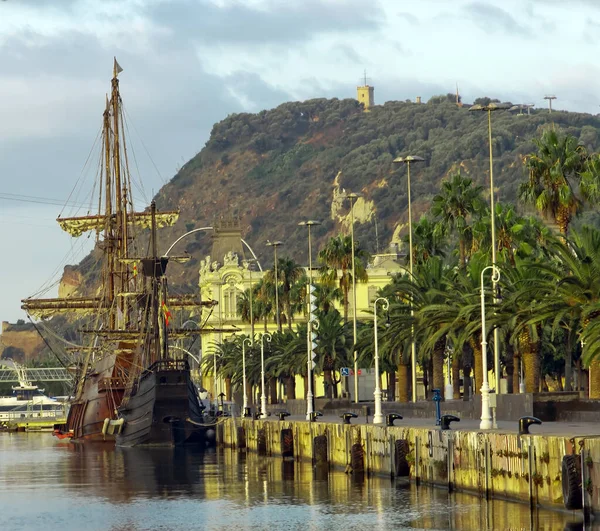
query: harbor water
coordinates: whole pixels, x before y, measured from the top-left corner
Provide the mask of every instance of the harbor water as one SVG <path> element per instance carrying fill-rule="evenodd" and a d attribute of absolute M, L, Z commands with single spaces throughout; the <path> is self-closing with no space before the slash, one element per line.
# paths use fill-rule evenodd
<path fill-rule="evenodd" d="M 309 464 L 225 450 L 201 453 L 187 449 L 116 449 L 98 445 L 78 445 L 58 440 L 46 433 L 0 433 L 0 530 L 63 530 L 67 529 L 131 531 L 152 530 L 322 530 L 446 529 L 483 530 L 510 529 L 526 530 L 596 529 L 600 527 L 580 524 L 580 514 L 542 509 L 530 510 L 528 505 L 495 500 L 488 502 L 474 496 L 425 487 L 420 487 L 383 477 L 359 477 L 339 471 L 316 470 Z"/>

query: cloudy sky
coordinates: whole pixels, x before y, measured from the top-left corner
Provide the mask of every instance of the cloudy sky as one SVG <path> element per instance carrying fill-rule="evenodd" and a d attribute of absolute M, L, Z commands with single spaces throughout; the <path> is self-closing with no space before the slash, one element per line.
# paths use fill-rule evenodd
<path fill-rule="evenodd" d="M 67 197 L 75 204 L 78 196 L 69 194 L 86 173 L 95 173 L 94 146 L 112 73 L 112 57 L 116 56 L 124 70 L 120 78 L 132 143 L 145 188 L 136 192 L 145 203 L 207 140 L 212 124 L 232 113 L 270 108 L 286 101 L 323 97 L 352 97 L 364 69 L 375 88 L 376 103 L 453 92 L 457 83 L 465 102 L 484 95 L 544 106 L 544 94 L 556 94 L 555 107 L 596 113 L 600 110 L 600 75 L 597 54 L 600 37 L 600 0 L 483 0 L 479 1 L 409 0 L 7 0 L 0 2 L 0 249 L 0 320 L 13 321 L 24 317 L 19 300 L 55 283 L 66 263 L 77 263 L 91 246 L 90 240 L 74 240 L 59 231 L 54 221 Z"/>

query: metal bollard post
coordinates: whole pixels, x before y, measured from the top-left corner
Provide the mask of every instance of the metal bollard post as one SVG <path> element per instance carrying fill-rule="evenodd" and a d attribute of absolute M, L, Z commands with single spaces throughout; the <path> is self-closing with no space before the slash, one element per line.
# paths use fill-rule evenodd
<path fill-rule="evenodd" d="M 433 389 L 433 400 L 436 404 L 436 426 L 439 426 L 441 423 L 441 407 L 440 403 L 442 399 L 440 389 Z"/>

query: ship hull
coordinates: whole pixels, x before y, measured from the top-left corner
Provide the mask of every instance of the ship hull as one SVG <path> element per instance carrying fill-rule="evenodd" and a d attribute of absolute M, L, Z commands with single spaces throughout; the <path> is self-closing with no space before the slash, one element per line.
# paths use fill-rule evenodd
<path fill-rule="evenodd" d="M 115 417 L 115 413 L 122 400 L 124 391 L 124 383 L 121 379 L 114 377 L 116 365 L 120 367 L 124 365 L 124 360 L 113 354 L 105 357 L 94 366 L 92 373 L 86 376 L 81 395 L 78 399 L 71 402 L 66 424 L 54 431 L 58 437 L 64 436 L 70 438 L 73 443 L 97 442 L 114 444 L 115 439 L 114 435 L 103 432 L 103 428 L 105 419 Z"/>
<path fill-rule="evenodd" d="M 207 439 L 206 434 L 208 427 L 203 425 L 203 408 L 200 404 L 195 386 L 191 378 L 188 364 L 184 361 L 162 360 L 154 364 L 141 375 L 134 386 L 134 390 L 126 401 L 118 410 L 119 418 L 124 420 L 121 431 L 116 436 L 116 444 L 121 447 L 144 446 L 178 446 L 190 444 L 206 446 Z"/>

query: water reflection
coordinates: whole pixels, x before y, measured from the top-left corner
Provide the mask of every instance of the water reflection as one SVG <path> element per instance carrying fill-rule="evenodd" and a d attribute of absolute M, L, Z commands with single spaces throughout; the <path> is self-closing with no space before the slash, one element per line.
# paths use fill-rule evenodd
<path fill-rule="evenodd" d="M 223 529 L 358 529 L 522 529 L 527 530 L 578 529 L 569 526 L 580 514 L 540 510 L 530 513 L 529 506 L 499 501 L 489 502 L 464 494 L 448 495 L 444 490 L 408 487 L 405 483 L 329 471 L 292 461 L 234 452 L 201 453 L 182 449 L 120 449 L 59 443 L 48 436 L 37 434 L 0 434 L 0 500 L 3 529 L 61 529 L 66 527 L 86 530 Z"/>

